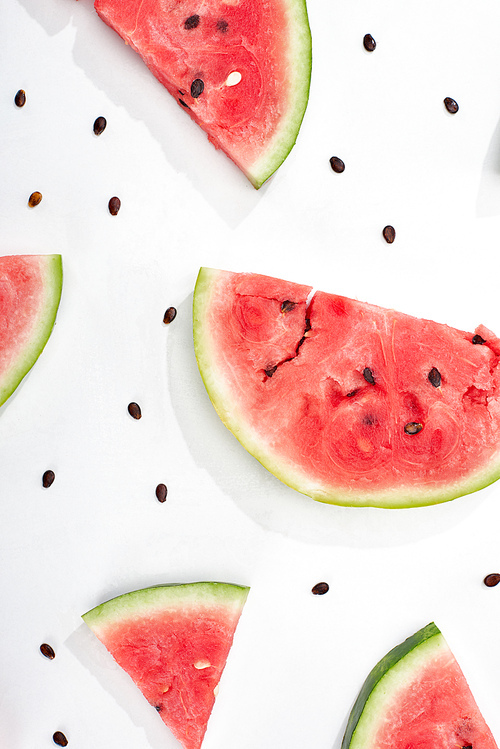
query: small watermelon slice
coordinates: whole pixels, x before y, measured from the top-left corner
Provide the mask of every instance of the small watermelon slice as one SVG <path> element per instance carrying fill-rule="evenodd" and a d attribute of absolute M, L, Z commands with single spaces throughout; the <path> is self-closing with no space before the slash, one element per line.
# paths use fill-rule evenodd
<path fill-rule="evenodd" d="M 235 630 L 249 591 L 247 587 L 215 582 L 194 583 L 158 586 L 127 593 L 100 605 L 83 615 L 83 619 L 123 669 L 127 672 L 185 749 L 197 749 L 201 746 L 213 705 L 218 686 L 232 643 Z"/>
<path fill-rule="evenodd" d="M 311 70 L 311 39 L 305 0 L 143 0 L 134 3 L 128 0 L 95 0 L 95 8 L 99 16 L 139 53 L 152 72 L 186 111 L 207 133 L 211 142 L 226 153 L 257 188 L 281 165 L 295 143 L 308 101 Z"/>
<path fill-rule="evenodd" d="M 497 745 L 476 703 L 464 676 L 439 629 L 434 623 L 430 623 L 390 651 L 370 672 L 353 706 L 340 749 L 497 749 Z"/>
<path fill-rule="evenodd" d="M 53 328 L 60 300 L 62 285 L 62 260 L 60 255 L 24 255 L 0 257 L 0 406 L 8 399 L 37 360 L 46 344 Z"/>
<path fill-rule="evenodd" d="M 196 285 L 193 310 L 195 351 L 202 378 L 219 416 L 251 454 L 286 484 L 320 501 L 355 506 L 406 507 L 432 504 L 449 500 L 484 487 L 500 477 L 500 340 L 481 325 L 474 334 L 336 295 L 318 292 L 311 296 L 312 288 L 265 276 L 201 268 Z"/>

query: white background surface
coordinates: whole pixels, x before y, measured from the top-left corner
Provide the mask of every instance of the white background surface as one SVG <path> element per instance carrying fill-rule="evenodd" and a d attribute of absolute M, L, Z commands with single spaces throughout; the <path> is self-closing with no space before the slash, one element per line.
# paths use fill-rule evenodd
<path fill-rule="evenodd" d="M 266 273 L 471 330 L 479 323 L 500 332 L 499 274 L 500 194 L 500 7 L 496 0 L 423 2 L 326 0 L 309 2 L 314 62 L 310 102 L 296 148 L 269 183 L 256 192 L 229 160 L 214 148 L 128 47 L 96 17 L 90 0 L 3 0 L 0 24 L 0 117 L 1 125 L 0 254 L 62 253 L 65 278 L 57 325 L 38 363 L 0 412 L 0 743 L 13 749 L 51 748 L 53 731 L 62 729 L 73 748 L 176 749 L 177 741 L 80 620 L 80 614 L 112 596 L 157 583 L 218 579 L 252 586 L 204 742 L 204 749 L 338 749 L 351 705 L 368 671 L 389 649 L 432 619 L 440 626 L 461 665 L 493 733 L 500 742 L 500 588 L 485 588 L 483 576 L 500 570 L 500 484 L 438 507 L 405 510 L 351 509 L 320 505 L 280 483 L 249 455 L 220 422 L 204 390 L 192 350 L 191 296 L 200 265 Z M 122 198 L 121 213 L 111 218 L 106 205 L 113 194 Z M 91 126 L 98 115 L 107 117 L 107 130 L 97 139 Z M 380 234 L 386 223 L 396 227 L 396 242 L 388 246 Z M 126 411 L 130 400 L 141 404 L 143 419 L 134 422 Z M 39 644 L 47 641 L 57 650 L 54 662 L 40 656 Z M 153 492 L 160 481 L 169 487 L 167 503 L 159 504 Z M 460 112 L 450 116 L 442 104 L 446 95 L 458 100 Z M 323 579 L 331 586 L 327 596 L 312 596 L 311 587 Z M 30 211 L 26 200 L 35 189 L 43 192 L 43 203 Z M 335 174 L 328 163 L 333 154 L 345 160 L 345 173 Z M 27 106 L 18 110 L 12 101 L 19 87 L 27 91 Z M 57 475 L 52 487 L 43 490 L 40 477 L 50 467 Z M 362 48 L 363 35 L 372 33 L 378 45 L 371 55 Z M 179 314 L 169 327 L 162 322 L 165 308 L 175 305 Z"/>

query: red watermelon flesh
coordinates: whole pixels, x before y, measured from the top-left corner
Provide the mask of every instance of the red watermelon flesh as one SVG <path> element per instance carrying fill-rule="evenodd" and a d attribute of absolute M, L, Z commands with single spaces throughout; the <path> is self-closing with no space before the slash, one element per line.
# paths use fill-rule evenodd
<path fill-rule="evenodd" d="M 500 342 L 496 336 L 481 325 L 475 334 L 332 294 L 317 292 L 309 299 L 312 288 L 259 275 L 201 269 L 194 294 L 194 335 L 196 356 L 206 388 L 222 420 L 252 454 L 284 482 L 320 501 L 349 505 L 393 507 L 425 505 L 447 500 L 477 490 L 500 476 Z"/>
<path fill-rule="evenodd" d="M 342 749 L 467 749 L 497 749 L 497 744 L 478 707 L 464 675 L 440 631 L 434 623 L 430 623 L 388 653 L 369 674 L 351 711 L 342 744 Z"/>
<path fill-rule="evenodd" d="M 294 145 L 307 104 L 311 67 L 311 39 L 304 0 L 206 0 L 143 0 L 139 4 L 125 0 L 95 0 L 95 8 L 100 17 L 140 54 L 152 72 L 193 119 L 204 129 L 215 146 L 224 150 L 257 188 L 280 166 Z"/>
<path fill-rule="evenodd" d="M 0 405 L 4 403 L 14 391 L 40 355 L 52 331 L 60 299 L 62 286 L 62 263 L 60 255 L 20 255 L 0 257 Z"/>
<path fill-rule="evenodd" d="M 221 677 L 232 643 L 235 630 L 248 593 L 248 588 L 224 583 L 205 582 L 199 583 L 160 586 L 132 592 L 110 600 L 83 615 L 83 619 L 105 646 L 120 666 L 127 672 L 185 749 L 199 749 L 202 743 Z"/>

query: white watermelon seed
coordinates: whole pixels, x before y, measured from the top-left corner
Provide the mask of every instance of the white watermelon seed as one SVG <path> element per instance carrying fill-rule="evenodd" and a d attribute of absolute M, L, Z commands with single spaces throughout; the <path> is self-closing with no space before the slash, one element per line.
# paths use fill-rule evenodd
<path fill-rule="evenodd" d="M 194 663 L 194 667 L 199 670 L 207 668 L 211 666 L 210 662 L 206 659 L 202 659 L 200 660 L 199 660 Z"/>
<path fill-rule="evenodd" d="M 241 81 L 242 77 L 241 73 L 237 71 L 232 71 L 228 76 L 226 80 L 225 85 L 229 87 L 232 86 L 236 85 Z"/>

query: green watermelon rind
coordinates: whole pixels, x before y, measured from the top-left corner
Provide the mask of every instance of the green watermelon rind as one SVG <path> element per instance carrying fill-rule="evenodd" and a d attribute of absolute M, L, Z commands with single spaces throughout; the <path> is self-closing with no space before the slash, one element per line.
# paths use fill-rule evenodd
<path fill-rule="evenodd" d="M 450 650 L 441 632 L 433 621 L 388 652 L 369 673 L 352 708 L 341 745 L 341 749 L 371 749 L 378 728 L 384 721 L 387 710 L 397 693 L 415 678 L 424 666 L 433 659 L 439 650 Z"/>
<path fill-rule="evenodd" d="M 309 98 L 312 63 L 312 40 L 306 4 L 305 0 L 287 0 L 286 4 L 290 25 L 289 48 L 288 52 L 289 62 L 288 68 L 290 72 L 288 78 L 289 86 L 293 93 L 291 109 L 287 112 L 276 133 L 266 150 L 248 169 L 240 167 L 255 188 L 259 189 L 262 185 L 281 165 L 286 159 L 296 142 L 306 110 Z"/>
<path fill-rule="evenodd" d="M 96 633 L 115 623 L 140 617 L 144 614 L 150 614 L 155 611 L 161 612 L 192 608 L 198 611 L 204 607 L 209 608 L 214 606 L 219 606 L 228 610 L 241 611 L 249 592 L 249 587 L 229 583 L 207 582 L 179 583 L 159 585 L 129 592 L 111 599 L 97 606 L 83 614 L 82 618 L 89 627 Z"/>
<path fill-rule="evenodd" d="M 198 274 L 193 297 L 193 330 L 195 354 L 202 379 L 211 401 L 221 420 L 247 451 L 284 484 L 322 503 L 353 507 L 370 507 L 386 509 L 423 507 L 443 503 L 480 490 L 500 479 L 500 449 L 492 456 L 488 465 L 477 470 L 463 479 L 445 487 L 427 487 L 423 485 L 396 487 L 391 490 L 366 492 L 362 495 L 343 491 L 334 486 L 326 486 L 310 479 L 306 472 L 298 469 L 296 465 L 274 454 L 264 443 L 262 437 L 249 426 L 244 412 L 238 409 L 220 366 L 221 354 L 214 345 L 207 315 L 219 280 L 229 272 L 210 268 L 202 267 Z"/>
<path fill-rule="evenodd" d="M 37 256 L 43 261 L 44 271 L 43 279 L 44 285 L 44 302 L 40 309 L 38 319 L 28 343 L 18 355 L 14 364 L 7 373 L 4 373 L 0 383 L 0 406 L 4 404 L 34 365 L 45 347 L 54 326 L 62 292 L 63 273 L 62 266 L 62 257 L 58 253 L 53 255 Z"/>

